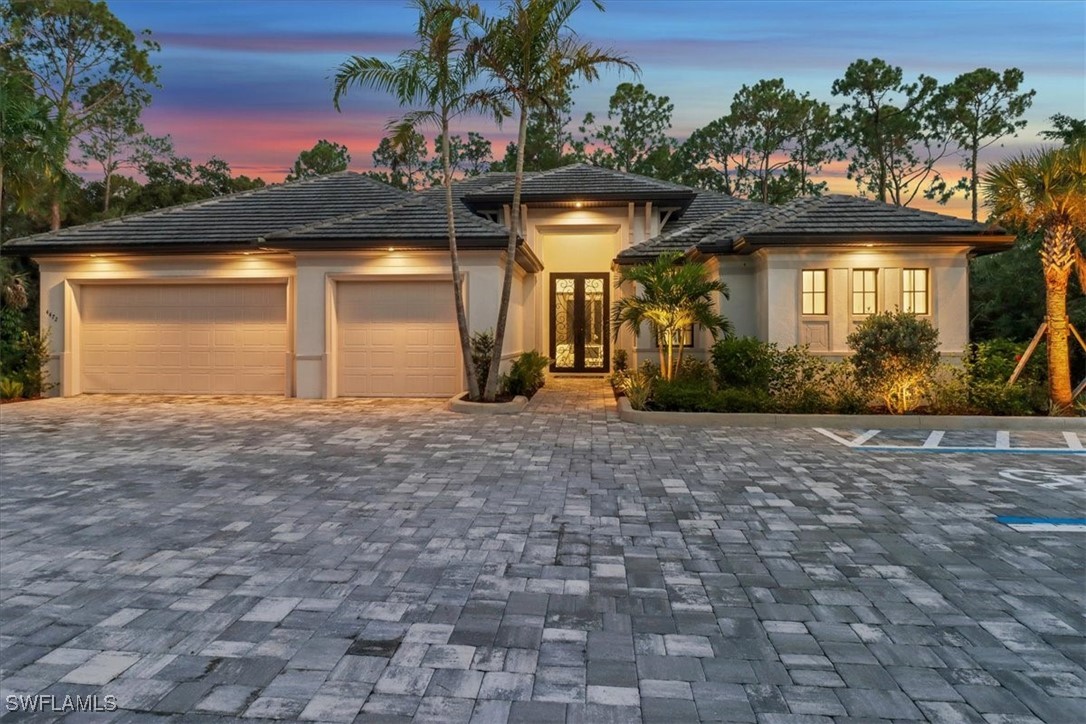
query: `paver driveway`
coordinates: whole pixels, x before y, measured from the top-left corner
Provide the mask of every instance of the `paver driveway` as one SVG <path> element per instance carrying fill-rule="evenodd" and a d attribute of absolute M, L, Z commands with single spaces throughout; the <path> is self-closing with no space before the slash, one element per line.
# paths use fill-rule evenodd
<path fill-rule="evenodd" d="M 1083 457 L 884 453 L 850 450 L 812 431 L 712 430 L 642 427 L 621 423 L 601 381 L 555 381 L 519 417 L 456 417 L 433 402 L 84 398 L 5 406 L 2 411 L 2 658 L 4 695 L 98 696 L 101 705 L 117 702 L 116 721 L 266 718 L 342 721 L 433 720 L 854 722 L 891 719 L 957 722 L 1081 722 L 1084 710 L 1084 535 L 1018 532 L 995 522 L 994 515 L 1081 515 Z M 1048 487 L 998 474 L 1006 467 L 1065 474 Z"/>

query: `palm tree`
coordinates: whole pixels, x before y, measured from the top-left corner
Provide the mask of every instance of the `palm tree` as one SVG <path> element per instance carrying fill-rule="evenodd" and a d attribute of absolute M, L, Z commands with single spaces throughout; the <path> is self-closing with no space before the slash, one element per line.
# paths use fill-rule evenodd
<path fill-rule="evenodd" d="M 335 76 L 333 102 L 338 112 L 341 99 L 350 87 L 357 85 L 375 88 L 395 95 L 401 106 L 417 106 L 400 120 L 391 123 L 394 139 L 401 139 L 414 132 L 415 125 L 427 123 L 440 127 L 446 214 L 456 313 L 462 357 L 468 382 L 470 399 L 479 400 L 480 392 L 471 353 L 470 333 L 467 321 L 456 235 L 449 141 L 449 125 L 451 119 L 470 112 L 490 113 L 497 122 L 507 111 L 495 93 L 472 88 L 477 75 L 472 56 L 465 52 L 466 38 L 462 30 L 467 21 L 482 18 L 478 7 L 455 0 L 412 0 L 419 13 L 416 35 L 419 47 L 401 52 L 396 63 L 389 63 L 378 58 L 354 56 L 339 67 Z"/>
<path fill-rule="evenodd" d="M 1067 410 L 1072 404 L 1068 335 L 1069 329 L 1066 302 L 1070 273 L 1077 267 L 1080 282 L 1086 290 L 1086 261 L 1079 240 L 1086 232 L 1086 144 L 1080 143 L 1073 146 L 1036 151 L 1013 158 L 993 166 L 984 176 L 986 200 L 992 207 L 995 218 L 1005 224 L 1031 232 L 1043 232 L 1041 258 L 1045 277 L 1048 367 L 1050 399 L 1056 408 Z"/>
<path fill-rule="evenodd" d="M 581 4 L 581 0 L 505 0 L 506 15 L 497 19 L 483 19 L 479 23 L 483 33 L 471 46 L 480 67 L 490 75 L 507 98 L 515 105 L 519 115 L 516 166 L 504 279 L 495 334 L 495 342 L 484 399 L 491 400 L 496 396 L 513 279 L 514 260 L 520 229 L 520 207 L 528 120 L 533 111 L 554 110 L 575 78 L 590 82 L 597 80 L 602 66 L 617 66 L 639 71 L 636 65 L 622 56 L 582 43 L 569 26 L 571 17 Z M 601 11 L 604 5 L 598 0 L 592 2 Z"/>
<path fill-rule="evenodd" d="M 681 363 L 683 347 L 678 344 L 678 355 L 674 354 L 675 341 L 690 324 L 697 324 L 711 332 L 714 338 L 731 333 L 731 322 L 717 312 L 713 297 L 716 292 L 729 297 L 727 286 L 720 280 L 710 279 L 706 267 L 700 262 L 684 261 L 681 253 L 675 252 L 660 255 L 654 262 L 622 268 L 616 287 L 633 282 L 637 293 L 618 300 L 612 308 L 612 327 L 616 340 L 622 328 L 627 327 L 636 334 L 644 322 L 649 324 L 659 344 L 661 374 L 665 380 L 670 380 Z"/>

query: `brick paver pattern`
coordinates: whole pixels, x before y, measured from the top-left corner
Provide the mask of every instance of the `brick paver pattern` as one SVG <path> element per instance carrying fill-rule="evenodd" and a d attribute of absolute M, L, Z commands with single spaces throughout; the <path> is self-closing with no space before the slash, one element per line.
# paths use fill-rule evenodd
<path fill-rule="evenodd" d="M 622 424 L 603 380 L 552 380 L 521 416 L 456 416 L 436 401 L 87 397 L 3 406 L 0 526 L 0 655 L 3 695 L 112 696 L 120 708 L 100 721 L 247 720 L 504 722 L 714 721 L 784 723 L 903 721 L 1019 723 L 1084 721 L 1086 535 L 1016 532 L 994 521 L 995 515 L 1082 516 L 1084 486 L 1023 484 L 997 475 L 1003 467 L 1082 474 L 1082 457 L 879 453 L 849 450 L 809 430 L 690 429 Z"/>

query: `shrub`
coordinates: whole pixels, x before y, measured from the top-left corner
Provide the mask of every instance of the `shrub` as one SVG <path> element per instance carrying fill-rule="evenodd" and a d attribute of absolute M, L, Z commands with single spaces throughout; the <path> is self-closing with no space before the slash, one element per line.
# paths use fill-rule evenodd
<path fill-rule="evenodd" d="M 862 414 L 870 411 L 870 396 L 857 381 L 852 366 L 849 362 L 843 361 L 827 365 L 822 378 L 822 383 L 827 392 L 827 412 L 842 414 Z"/>
<path fill-rule="evenodd" d="M 623 379 L 623 390 L 633 409 L 638 410 L 644 410 L 653 391 L 654 382 L 657 378 L 642 371 L 634 371 L 625 375 Z"/>
<path fill-rule="evenodd" d="M 530 398 L 545 384 L 545 372 L 551 360 L 537 351 L 533 350 L 522 353 L 512 364 L 509 373 L 502 378 L 502 388 L 505 393 L 512 396 L 523 395 Z"/>
<path fill-rule="evenodd" d="M 471 337 L 471 355 L 475 371 L 475 375 L 481 395 L 485 389 L 489 374 L 489 368 L 495 344 L 495 339 L 492 331 L 488 330 L 473 333 Z"/>
<path fill-rule="evenodd" d="M 627 371 L 629 362 L 627 349 L 618 349 L 614 351 L 612 358 L 612 373 L 621 373 Z"/>
<path fill-rule="evenodd" d="M 815 413 L 825 411 L 829 406 L 829 391 L 824 378 L 828 367 L 825 361 L 810 352 L 808 347 L 804 345 L 791 347 L 775 353 L 776 362 L 769 386 L 769 391 L 778 409 L 784 412 L 799 413 Z"/>
<path fill-rule="evenodd" d="M 920 404 L 931 382 L 932 376 L 939 361 L 938 332 L 928 321 L 906 312 L 885 312 L 868 316 L 847 338 L 848 345 L 855 353 L 851 359 L 860 386 L 881 397 L 892 414 L 902 414 L 912 411 Z"/>
<path fill-rule="evenodd" d="M 655 383 L 652 396 L 652 409 L 671 411 L 685 411 L 702 412 L 714 410 L 713 387 L 711 382 L 703 380 L 687 379 L 679 379 L 667 380 L 660 379 Z"/>
<path fill-rule="evenodd" d="M 970 397 L 975 411 L 984 414 L 1003 416 L 1019 416 L 1043 413 L 1047 410 L 1048 396 L 1046 387 L 1041 384 L 1030 382 L 1008 386 L 1005 382 L 982 382 L 973 382 L 970 391 Z"/>
<path fill-rule="evenodd" d="M 975 413 L 971 395 L 971 377 L 966 367 L 957 367 L 946 364 L 939 364 L 933 373 L 931 383 L 927 392 L 928 410 L 933 415 L 967 415 Z"/>
<path fill-rule="evenodd" d="M 730 337 L 717 341 L 711 349 L 711 354 L 720 387 L 752 387 L 768 389 L 776 363 L 777 350 L 775 345 L 766 343 L 752 337 Z"/>
<path fill-rule="evenodd" d="M 756 413 L 773 411 L 774 405 L 773 401 L 765 391 L 755 388 L 723 388 L 713 394 L 712 403 L 713 410 L 719 412 L 729 412 Z"/>
<path fill-rule="evenodd" d="M 984 382 L 1007 383 L 1029 344 L 1005 339 L 993 339 L 976 344 L 965 361 L 974 380 Z M 1042 342 L 1034 352 L 1019 379 L 1023 381 L 1044 382 L 1047 376 L 1046 353 Z"/>
<path fill-rule="evenodd" d="M 694 381 L 704 383 L 711 385 L 715 384 L 716 375 L 713 367 L 709 362 L 693 357 L 684 357 L 676 370 L 675 375 L 675 380 Z"/>
<path fill-rule="evenodd" d="M 644 360 L 640 366 L 639 370 L 640 374 L 644 375 L 653 380 L 657 379 L 661 377 L 661 371 L 658 364 L 649 360 Z"/>
<path fill-rule="evenodd" d="M 18 398 L 22 396 L 24 387 L 23 383 L 4 376 L 0 381 L 0 399 L 10 400 Z"/>

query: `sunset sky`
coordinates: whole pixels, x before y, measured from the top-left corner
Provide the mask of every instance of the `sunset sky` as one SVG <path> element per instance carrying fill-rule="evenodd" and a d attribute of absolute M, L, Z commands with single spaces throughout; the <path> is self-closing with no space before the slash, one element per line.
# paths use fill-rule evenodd
<path fill-rule="evenodd" d="M 1035 145 L 1053 113 L 1086 116 L 1086 2 L 1049 0 L 982 2 L 903 0 L 892 2 L 726 2 L 718 0 L 610 0 L 602 14 L 587 4 L 575 17 L 574 28 L 587 39 L 627 55 L 642 67 L 641 81 L 653 93 L 670 96 L 675 108 L 672 133 L 679 138 L 725 113 L 739 86 L 775 77 L 836 107 L 841 102 L 830 95 L 831 83 L 857 58 L 879 57 L 903 68 L 908 79 L 924 73 L 945 82 L 976 67 L 1020 67 L 1037 94 L 1025 132 L 989 153 L 990 158 Z M 336 66 L 353 54 L 392 57 L 413 43 L 414 12 L 399 0 L 333 0 L 294 2 L 283 0 L 114 0 L 108 5 L 133 30 L 149 28 L 163 49 L 157 56 L 162 84 L 144 118 L 150 133 L 172 135 L 178 152 L 201 163 L 213 154 L 227 160 L 236 172 L 280 181 L 299 152 L 323 137 L 349 146 L 353 169 L 366 170 L 387 121 L 400 110 L 389 96 L 367 91 L 352 92 L 340 114 L 331 106 L 331 77 Z M 616 84 L 633 76 L 608 73 L 595 84 L 575 92 L 575 120 L 590 111 L 603 115 Z M 515 125 L 499 130 L 479 120 L 468 120 L 459 130 L 480 130 L 492 140 L 500 157 Z M 835 168 L 830 175 L 832 190 L 853 193 L 855 186 Z M 957 201 L 949 209 L 963 214 L 967 204 Z"/>

